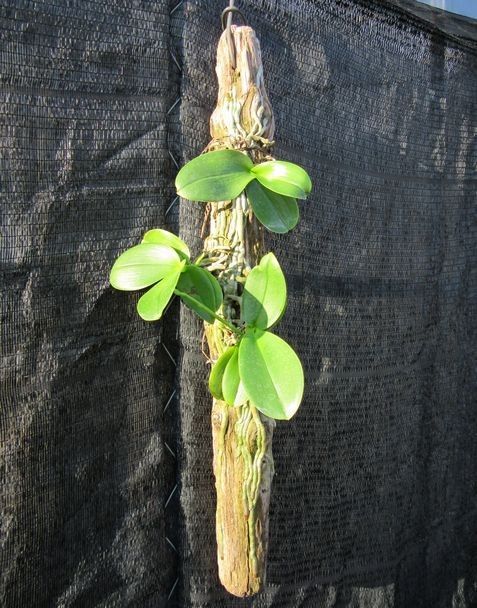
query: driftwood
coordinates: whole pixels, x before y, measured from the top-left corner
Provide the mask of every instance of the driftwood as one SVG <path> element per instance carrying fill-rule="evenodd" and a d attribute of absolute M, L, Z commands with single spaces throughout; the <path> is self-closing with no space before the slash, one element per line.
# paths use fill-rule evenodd
<path fill-rule="evenodd" d="M 250 403 L 234 408 L 221 401 L 214 399 L 212 411 L 212 426 L 214 459 L 213 463 L 217 494 L 216 526 L 219 576 L 222 583 L 229 592 L 240 597 L 252 595 L 262 590 L 265 580 L 268 539 L 268 514 L 273 473 L 272 438 L 275 422 L 262 414 Z M 236 69 L 231 67 L 225 31 L 219 42 L 217 54 L 217 73 L 219 85 L 218 102 L 210 121 L 211 141 L 208 150 L 229 148 L 243 150 L 256 162 L 272 158 L 269 154 L 274 132 L 274 119 L 264 85 L 259 42 L 252 28 L 231 26 L 236 49 Z M 209 235 L 205 240 L 205 251 L 209 270 L 215 273 L 224 291 L 223 316 L 228 320 L 237 322 L 240 318 L 240 303 L 244 280 L 250 270 L 259 260 L 263 252 L 263 239 L 262 230 L 251 212 L 246 198 L 243 194 L 234 200 L 210 204 L 208 209 L 210 225 Z M 236 338 L 222 325 L 216 323 L 206 326 L 206 336 L 212 363 Z"/>

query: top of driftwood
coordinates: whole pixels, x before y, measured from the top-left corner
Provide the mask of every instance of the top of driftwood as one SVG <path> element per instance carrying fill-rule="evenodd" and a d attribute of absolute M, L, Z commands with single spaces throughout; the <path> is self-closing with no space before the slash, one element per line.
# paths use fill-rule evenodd
<path fill-rule="evenodd" d="M 251 146 L 255 144 L 268 146 L 273 139 L 275 127 L 273 113 L 264 84 L 260 45 L 253 29 L 247 26 L 238 26 L 232 25 L 231 27 L 236 49 L 236 58 L 237 64 L 235 69 L 231 67 L 226 31 L 222 35 L 218 44 L 216 70 L 219 84 L 217 105 L 210 119 L 210 129 L 213 139 L 218 140 L 229 139 L 231 144 L 244 143 Z"/>

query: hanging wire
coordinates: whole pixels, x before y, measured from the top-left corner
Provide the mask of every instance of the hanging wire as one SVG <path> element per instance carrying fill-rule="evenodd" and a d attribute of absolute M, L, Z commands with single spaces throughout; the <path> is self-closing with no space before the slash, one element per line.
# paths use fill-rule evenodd
<path fill-rule="evenodd" d="M 240 16 L 245 26 L 247 23 L 243 14 L 235 5 L 235 0 L 229 0 L 229 6 L 225 8 L 221 15 L 222 29 L 226 31 L 227 41 L 231 66 L 234 70 L 236 67 L 236 50 L 233 36 L 231 28 L 234 13 Z"/>

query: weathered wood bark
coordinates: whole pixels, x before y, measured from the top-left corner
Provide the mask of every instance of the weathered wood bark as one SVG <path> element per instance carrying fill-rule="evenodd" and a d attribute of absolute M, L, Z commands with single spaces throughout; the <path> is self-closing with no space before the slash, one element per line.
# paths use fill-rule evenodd
<path fill-rule="evenodd" d="M 213 449 L 217 496 L 216 526 L 219 576 L 222 583 L 229 592 L 240 597 L 252 595 L 262 590 L 265 580 L 268 539 L 268 513 L 273 472 L 272 437 L 275 422 L 263 415 L 250 403 L 234 408 L 214 399 L 212 414 Z M 231 26 L 236 48 L 236 70 L 231 68 L 225 32 L 219 41 L 217 57 L 217 72 L 219 84 L 218 102 L 210 122 L 212 140 L 207 149 L 232 148 L 242 150 L 256 162 L 268 159 L 274 131 L 274 118 L 264 86 L 259 42 L 251 28 Z M 232 321 L 239 322 L 242 287 L 246 276 L 262 255 L 262 230 L 250 210 L 246 196 L 243 194 L 234 200 L 211 204 L 209 208 L 210 218 L 210 232 L 205 241 L 205 250 L 210 270 L 215 273 L 224 290 L 223 316 Z M 236 337 L 221 325 L 217 323 L 206 327 L 206 335 L 212 363 Z"/>

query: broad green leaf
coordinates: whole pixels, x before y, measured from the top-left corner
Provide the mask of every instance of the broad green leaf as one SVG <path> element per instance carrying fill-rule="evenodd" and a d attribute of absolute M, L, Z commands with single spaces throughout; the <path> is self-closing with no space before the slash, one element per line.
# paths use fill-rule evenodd
<path fill-rule="evenodd" d="M 170 247 L 151 243 L 143 243 L 127 250 L 115 261 L 110 274 L 110 282 L 112 286 L 119 290 L 131 291 L 141 289 L 150 286 L 163 278 L 170 273 L 176 270 L 180 262 L 180 259 L 176 251 Z"/>
<path fill-rule="evenodd" d="M 214 318 L 208 311 L 216 312 L 222 304 L 222 292 L 219 284 L 216 278 L 208 271 L 198 266 L 192 265 L 188 265 L 182 274 L 177 285 L 177 290 L 181 291 L 184 295 L 180 296 L 186 305 L 196 312 L 201 318 L 210 323 L 214 323 Z M 198 301 L 200 305 L 196 305 Z"/>
<path fill-rule="evenodd" d="M 302 199 L 306 197 L 310 193 L 312 186 L 310 178 L 305 170 L 296 164 L 284 161 L 269 161 L 256 165 L 251 169 L 261 184 L 272 191 L 285 196 Z"/>
<path fill-rule="evenodd" d="M 265 187 L 257 180 L 250 182 L 246 188 L 246 194 L 252 207 L 254 213 L 258 220 L 270 231 L 283 234 L 289 231 L 295 227 L 299 218 L 299 211 L 297 203 L 295 199 L 288 196 L 280 195 Z"/>
<path fill-rule="evenodd" d="M 267 253 L 261 260 L 258 266 L 254 267 L 247 277 L 242 298 L 242 318 L 249 325 L 264 329 L 269 328 L 280 319 L 286 307 L 287 291 L 285 278 L 278 262 L 273 253 Z"/>
<path fill-rule="evenodd" d="M 177 174 L 175 183 L 178 194 L 183 198 L 193 201 L 224 201 L 232 199 L 238 196 L 249 182 L 256 177 L 251 171 L 253 164 L 247 155 L 235 150 L 220 150 L 203 154 L 188 162 Z"/>
<path fill-rule="evenodd" d="M 179 255 L 183 254 L 188 260 L 190 257 L 190 252 L 188 247 L 179 237 L 172 233 L 162 229 L 152 229 L 144 234 L 142 243 L 154 243 L 168 246 L 173 248 Z"/>
<path fill-rule="evenodd" d="M 167 305 L 174 294 L 174 290 L 179 279 L 185 261 L 182 261 L 176 270 L 172 272 L 146 292 L 139 300 L 137 304 L 137 310 L 141 318 L 147 321 L 154 321 L 160 319 Z"/>
<path fill-rule="evenodd" d="M 238 351 L 237 347 L 232 354 L 227 364 L 223 375 L 222 384 L 222 391 L 224 399 L 230 406 L 239 406 L 248 400 L 248 398 L 240 378 L 238 362 Z"/>
<path fill-rule="evenodd" d="M 218 399 L 223 400 L 224 398 L 222 390 L 222 382 L 226 366 L 232 356 L 237 350 L 237 346 L 230 346 L 218 359 L 212 368 L 209 378 L 209 388 L 213 396 Z"/>
<path fill-rule="evenodd" d="M 240 377 L 250 401 L 264 414 L 274 419 L 290 419 L 296 412 L 302 399 L 304 384 L 303 369 L 297 355 L 285 341 L 272 333 L 255 328 L 249 328 L 244 335 L 239 345 L 239 367 Z"/>

